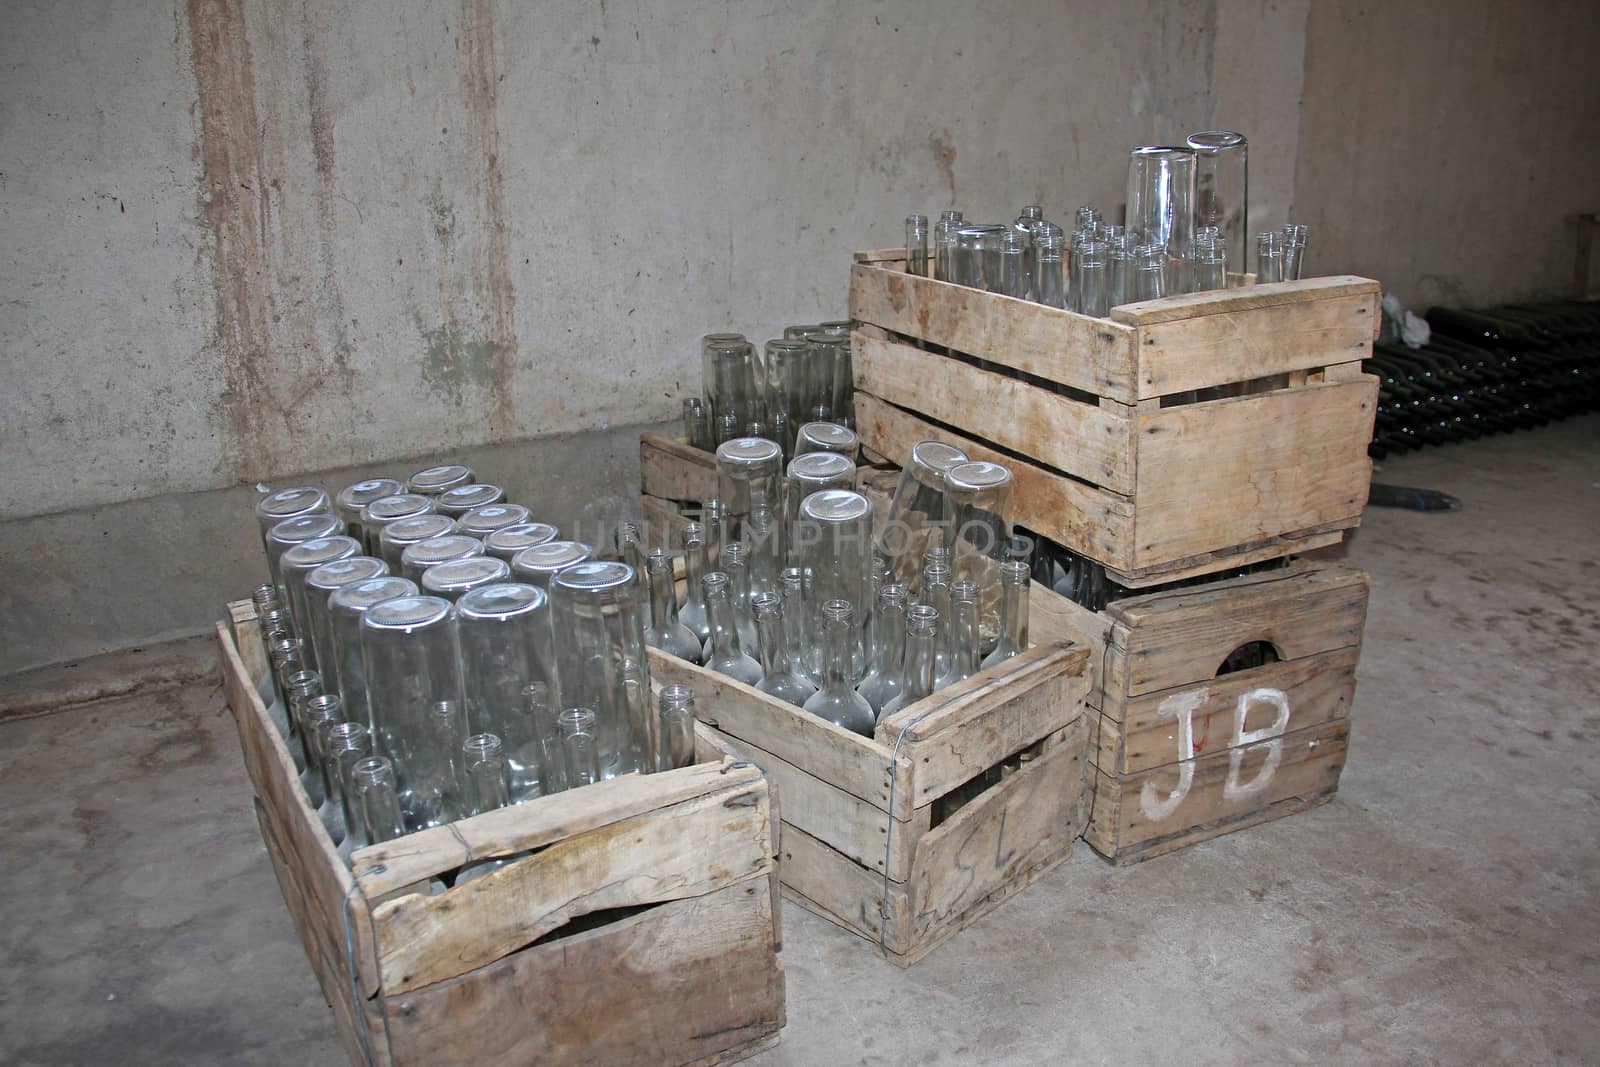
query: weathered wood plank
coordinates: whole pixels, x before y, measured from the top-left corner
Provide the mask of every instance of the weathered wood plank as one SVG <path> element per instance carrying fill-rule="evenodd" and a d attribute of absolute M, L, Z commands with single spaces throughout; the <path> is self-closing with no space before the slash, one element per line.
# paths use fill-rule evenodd
<path fill-rule="evenodd" d="M 1136 505 L 1134 569 L 1155 565 L 1225 546 L 1248 544 L 1289 532 L 1306 530 L 1359 517 L 1367 499 L 1371 465 L 1366 450 L 1376 405 L 1376 379 L 1369 382 L 1331 383 L 1172 408 L 1137 417 L 1140 474 Z"/>
<path fill-rule="evenodd" d="M 689 445 L 685 441 L 659 434 L 645 433 L 640 440 L 641 489 L 645 494 L 670 500 L 702 503 L 717 496 L 715 456 Z"/>
<path fill-rule="evenodd" d="M 1213 678 L 1229 654 L 1248 642 L 1265 641 L 1273 644 L 1282 660 L 1300 659 L 1327 651 L 1359 645 L 1366 614 L 1368 579 L 1364 572 L 1339 565 L 1296 564 L 1289 567 L 1199 587 L 1116 601 L 1105 612 L 1115 623 L 1111 637 L 1126 663 L 1125 671 L 1106 671 L 1103 710 L 1119 720 L 1125 699 Z"/>
<path fill-rule="evenodd" d="M 755 874 L 768 874 L 772 865 L 765 781 L 755 775 L 735 785 L 560 839 L 485 876 L 433 895 L 409 894 L 374 907 L 382 990 L 392 996 L 456 976 L 499 959 L 582 916 L 604 910 L 639 906 L 709 893 Z"/>
<path fill-rule="evenodd" d="M 1288 733 L 1351 715 L 1359 648 L 1351 647 L 1292 661 L 1273 663 L 1172 690 L 1164 690 L 1129 700 L 1121 722 L 1103 721 L 1095 762 L 1097 769 L 1111 774 L 1128 775 L 1240 745 L 1261 730 L 1276 727 L 1276 733 Z"/>
<path fill-rule="evenodd" d="M 858 263 L 852 265 L 850 307 L 853 320 L 944 346 L 1074 388 L 1131 402 L 1136 396 L 1133 328 L 1109 319 L 1099 319 L 946 282 L 909 275 L 885 265 Z"/>
<path fill-rule="evenodd" d="M 785 827 L 779 868 L 786 892 L 809 910 L 877 944 L 886 883 L 881 872 L 868 870 L 818 839 L 790 825 Z M 904 883 L 888 881 L 888 918 L 882 943 L 887 952 L 903 954 L 911 950 L 906 920 L 907 896 Z"/>
<path fill-rule="evenodd" d="M 979 437 L 1126 497 L 1134 489 L 1132 419 L 1105 411 L 1094 404 L 1070 399 L 1015 378 L 984 370 L 960 360 L 937 357 L 893 339 L 871 326 L 855 330 L 853 356 L 855 387 L 898 406 L 949 425 L 969 429 Z M 936 358 L 936 373 L 929 365 Z"/>
<path fill-rule="evenodd" d="M 504 1067 L 685 1062 L 700 1060 L 765 1039 L 785 1025 L 784 976 L 773 957 L 771 901 L 764 876 L 755 875 L 705 895 L 676 900 L 582 933 L 525 949 L 471 973 L 384 1000 L 396 1062 L 411 1064 L 460 1063 L 467 1049 L 474 1067 Z"/>
<path fill-rule="evenodd" d="M 960 447 L 969 457 L 1003 464 L 1012 471 L 1015 488 L 1015 522 L 1065 546 L 1118 569 L 1129 569 L 1132 564 L 1134 511 L 1131 502 L 1115 494 L 1020 461 L 964 435 L 950 432 L 866 392 L 856 393 L 857 433 L 874 449 L 890 456 L 907 456 L 912 446 L 922 440 L 938 440 Z"/>

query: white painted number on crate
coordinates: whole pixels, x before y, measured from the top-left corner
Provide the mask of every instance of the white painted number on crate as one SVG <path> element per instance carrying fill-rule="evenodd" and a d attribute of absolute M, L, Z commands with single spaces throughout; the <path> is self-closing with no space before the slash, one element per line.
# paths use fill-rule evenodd
<path fill-rule="evenodd" d="M 1290 718 L 1290 706 L 1286 693 L 1275 688 L 1261 687 L 1241 694 L 1235 706 L 1228 772 L 1223 788 L 1224 800 L 1247 799 L 1265 791 L 1282 759 L 1282 739 Z M 1195 757 L 1193 715 L 1210 701 L 1211 690 L 1204 689 L 1170 696 L 1157 707 L 1158 714 L 1177 718 L 1178 781 L 1171 793 L 1163 798 L 1153 779 L 1144 782 L 1140 794 L 1140 811 L 1149 822 L 1161 822 L 1172 816 L 1183 803 L 1193 783 Z M 1246 783 L 1240 781 L 1246 747 L 1260 747 L 1264 741 L 1266 745 L 1266 758 L 1254 777 Z M 1259 704 L 1271 704 L 1277 714 L 1271 724 L 1255 730 L 1246 730 L 1245 723 L 1249 710 Z"/>

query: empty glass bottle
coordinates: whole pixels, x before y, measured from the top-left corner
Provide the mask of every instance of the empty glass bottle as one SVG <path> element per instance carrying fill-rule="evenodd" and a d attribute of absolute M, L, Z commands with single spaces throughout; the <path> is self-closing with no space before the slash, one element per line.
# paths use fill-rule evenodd
<path fill-rule="evenodd" d="M 1256 254 L 1256 271 L 1258 283 L 1280 282 L 1285 280 L 1283 239 L 1280 231 L 1269 231 L 1257 235 Z"/>
<path fill-rule="evenodd" d="M 821 687 L 803 705 L 805 711 L 859 734 L 871 737 L 877 718 L 869 703 L 854 690 L 855 676 L 854 664 L 859 632 L 854 609 L 848 601 L 833 599 L 822 605 L 821 611 L 824 654 Z"/>
<path fill-rule="evenodd" d="M 297 767 L 301 784 L 315 806 L 322 798 L 315 740 L 307 730 L 306 707 L 309 701 L 323 692 L 321 675 L 316 671 L 302 669 L 287 674 L 284 679 L 285 699 L 292 735 L 291 745 L 298 749 Z"/>
<path fill-rule="evenodd" d="M 690 629 L 679 622 L 673 559 L 665 550 L 657 549 L 650 553 L 646 561 L 650 585 L 651 605 L 651 621 L 644 634 L 646 643 L 679 658 L 698 664 L 704 660 L 703 646 Z"/>
<path fill-rule="evenodd" d="M 856 690 L 871 706 L 875 715 L 881 717 L 883 710 L 903 689 L 908 595 L 907 587 L 898 583 L 888 583 L 880 589 L 877 600 L 875 653 L 873 666 Z"/>
<path fill-rule="evenodd" d="M 269 574 L 276 589 L 279 604 L 287 610 L 289 606 L 288 595 L 281 575 L 281 557 L 288 548 L 310 541 L 343 534 L 343 525 L 338 518 L 324 511 L 285 520 L 273 526 L 266 534 L 265 545 Z"/>
<path fill-rule="evenodd" d="M 1192 267 L 1192 292 L 1202 292 L 1227 288 L 1226 246 L 1219 237 L 1196 237 Z"/>
<path fill-rule="evenodd" d="M 952 616 L 950 587 L 952 578 L 951 569 L 948 563 L 941 559 L 934 559 L 924 564 L 920 594 L 920 602 L 934 609 L 941 620 L 950 620 Z M 941 638 L 935 647 L 934 678 L 941 677 L 948 672 L 951 659 L 950 643 L 955 628 L 947 624 L 941 628 Z"/>
<path fill-rule="evenodd" d="M 414 773 L 402 796 L 403 806 L 408 807 L 408 818 L 415 817 L 418 828 L 443 825 L 466 816 L 469 812 L 464 771 L 462 765 L 462 746 L 467 735 L 467 728 L 460 704 L 455 700 L 436 701 L 428 710 L 424 732 L 415 749 Z"/>
<path fill-rule="evenodd" d="M 502 503 L 505 499 L 505 491 L 501 487 L 486 483 L 471 483 L 450 488 L 437 495 L 436 502 L 438 513 L 455 518 L 463 516 L 477 508 Z"/>
<path fill-rule="evenodd" d="M 795 449 L 796 457 L 815 452 L 835 452 L 854 463 L 858 446 L 858 438 L 854 432 L 839 424 L 830 422 L 810 422 L 802 425 L 797 433 Z"/>
<path fill-rule="evenodd" d="M 458 531 L 481 539 L 498 530 L 528 522 L 530 518 L 529 509 L 520 504 L 496 503 L 477 507 L 463 514 L 458 521 Z"/>
<path fill-rule="evenodd" d="M 407 488 L 409 493 L 433 496 L 437 496 L 447 490 L 462 485 L 471 484 L 476 480 L 473 471 L 467 466 L 456 464 L 447 464 L 430 467 L 415 473 L 408 479 Z"/>
<path fill-rule="evenodd" d="M 785 568 L 781 573 L 785 645 L 785 654 L 789 670 L 798 677 L 814 685 L 817 679 L 809 671 L 805 655 L 806 600 L 803 569 L 797 566 Z"/>
<path fill-rule="evenodd" d="M 591 546 L 578 541 L 550 541 L 526 549 L 518 553 L 511 561 L 513 574 L 516 580 L 536 585 L 549 592 L 550 584 L 554 576 L 567 567 L 589 560 L 593 553 Z"/>
<path fill-rule="evenodd" d="M 306 668 L 302 656 L 302 640 L 284 635 L 268 647 L 268 660 L 271 680 L 272 700 L 269 706 L 269 718 L 279 730 L 283 737 L 298 771 L 303 769 L 303 752 L 288 709 L 287 690 L 287 676 Z"/>
<path fill-rule="evenodd" d="M 307 583 L 310 573 L 327 563 L 359 556 L 362 552 L 359 543 L 343 534 L 308 541 L 287 548 L 280 559 L 280 569 L 295 634 L 304 640 L 312 637 L 308 600 Z M 304 660 L 314 668 L 318 667 L 315 645 L 307 643 L 302 650 Z"/>
<path fill-rule="evenodd" d="M 404 493 L 377 499 L 364 506 L 361 515 L 361 524 L 367 554 L 384 558 L 381 548 L 381 529 L 390 522 L 435 512 L 435 501 L 433 497 L 412 493 Z"/>
<path fill-rule="evenodd" d="M 1030 571 L 1027 563 L 1020 560 L 1007 560 L 999 565 L 1001 596 L 1001 621 L 999 641 L 982 661 L 981 667 L 987 668 L 1019 654 L 1028 648 L 1028 639 Z"/>
<path fill-rule="evenodd" d="M 949 469 L 945 474 L 946 508 L 953 521 L 953 572 L 956 580 L 976 582 L 980 590 L 982 647 L 991 650 L 999 638 L 1000 583 L 998 567 L 1008 556 L 1013 534 L 1013 480 L 1009 469 L 998 464 L 980 461 L 960 464 Z"/>
<path fill-rule="evenodd" d="M 747 547 L 743 543 L 735 541 L 724 545 L 721 554 L 721 570 L 728 576 L 732 617 L 741 650 L 748 655 L 755 655 L 758 649 L 755 629 L 750 608 L 750 578 Z"/>
<path fill-rule="evenodd" d="M 320 766 L 325 800 L 318 810 L 318 814 L 325 828 L 336 845 L 342 845 L 351 832 L 350 816 L 354 806 L 345 795 L 340 777 L 338 739 L 336 732 L 344 723 L 342 704 L 335 715 L 318 715 L 320 724 L 319 737 Z M 337 694 L 325 694 L 315 699 L 338 701 Z"/>
<path fill-rule="evenodd" d="M 710 413 L 700 397 L 686 397 L 683 401 L 683 417 L 685 438 L 688 444 L 698 449 L 709 451 L 713 449 Z"/>
<path fill-rule="evenodd" d="M 678 612 L 678 621 L 692 632 L 702 652 L 702 658 L 695 662 L 703 662 L 703 651 L 711 635 L 702 593 L 701 579 L 705 571 L 705 529 L 701 524 L 692 522 L 684 526 L 678 535 L 684 553 L 686 586 L 684 602 Z"/>
<path fill-rule="evenodd" d="M 334 641 L 335 665 L 334 673 L 347 719 L 372 726 L 361 640 L 361 617 L 374 605 L 396 597 L 418 595 L 416 583 L 390 575 L 345 585 L 329 596 L 329 614 Z"/>
<path fill-rule="evenodd" d="M 354 556 L 324 564 L 311 571 L 306 578 L 306 603 L 309 619 L 309 641 L 314 647 L 314 656 L 324 677 L 326 691 L 338 693 L 337 654 L 331 616 L 330 598 L 334 592 L 345 586 L 388 575 L 388 567 L 381 560 L 364 556 Z"/>
<path fill-rule="evenodd" d="M 783 450 L 785 460 L 792 456 L 795 429 L 810 417 L 811 346 L 802 337 L 769 340 L 765 346 L 765 399 L 770 427 L 770 438 L 778 443 Z"/>
<path fill-rule="evenodd" d="M 658 710 L 660 746 L 657 770 L 666 771 L 693 765 L 695 761 L 695 732 L 696 716 L 692 689 L 686 685 L 675 684 L 663 687 L 660 693 Z"/>
<path fill-rule="evenodd" d="M 264 543 L 272 527 L 287 519 L 318 513 L 331 513 L 332 509 L 326 492 L 318 486 L 301 486 L 278 490 L 267 495 L 258 502 L 255 509 L 260 534 Z"/>
<path fill-rule="evenodd" d="M 392 763 L 385 757 L 368 756 L 353 762 L 350 775 L 364 837 L 371 843 L 376 844 L 395 839 L 406 832 L 399 802 L 397 781 Z"/>
<path fill-rule="evenodd" d="M 538 736 L 540 744 L 539 764 L 542 776 L 539 783 L 541 795 L 548 795 L 565 790 L 567 786 L 564 758 L 562 752 L 557 706 L 552 700 L 552 686 L 545 681 L 535 681 L 525 686 L 522 693 L 523 722 Z M 517 775 L 513 766 L 513 796 L 519 796 Z M 532 794 L 524 787 L 520 793 L 527 795 Z"/>
<path fill-rule="evenodd" d="M 909 274 L 926 277 L 928 273 L 928 250 L 929 228 L 927 216 L 920 214 L 910 214 L 905 221 L 906 249 L 906 269 Z"/>
<path fill-rule="evenodd" d="M 782 454 L 778 445 L 770 440 L 749 437 L 735 439 L 719 445 L 716 455 L 718 498 L 722 506 L 728 540 L 745 542 L 753 554 L 762 554 L 774 560 L 779 558 L 781 547 L 775 536 L 769 536 L 764 543 L 757 543 L 749 518 L 753 511 L 766 510 L 769 514 L 783 507 Z"/>
<path fill-rule="evenodd" d="M 933 230 L 933 266 L 934 276 L 937 280 L 952 281 L 955 251 L 955 229 L 964 221 L 961 211 L 951 209 L 943 211 Z"/>
<path fill-rule="evenodd" d="M 1215 226 L 1229 248 L 1244 249 L 1248 238 L 1248 145 L 1245 136 L 1231 131 L 1207 131 L 1189 135 L 1186 145 L 1196 152 L 1195 226 Z"/>
<path fill-rule="evenodd" d="M 1105 244 L 1098 241 L 1089 241 L 1084 244 L 1075 256 L 1075 273 L 1078 289 L 1075 307 L 1080 313 L 1095 317 L 1106 317 L 1110 309 L 1109 267 Z"/>
<path fill-rule="evenodd" d="M 307 768 L 307 777 L 314 787 L 307 792 L 322 821 L 325 829 L 336 843 L 341 839 L 343 832 L 342 814 L 335 818 L 334 812 L 338 809 L 340 795 L 337 782 L 330 782 L 325 769 L 326 753 L 323 742 L 329 728 L 342 720 L 342 704 L 337 694 L 319 693 L 302 701 L 300 708 L 301 721 L 310 756 Z"/>
<path fill-rule="evenodd" d="M 934 688 L 937 650 L 940 643 L 940 615 L 936 609 L 926 604 L 913 604 L 907 610 L 907 629 L 904 680 L 901 692 L 886 703 L 879 717 L 881 721 L 931 694 Z"/>
<path fill-rule="evenodd" d="M 796 524 L 797 555 L 807 583 L 807 633 L 814 636 L 822 633 L 822 607 L 831 600 L 842 600 L 852 606 L 852 618 L 857 629 L 852 664 L 865 663 L 864 612 L 854 612 L 854 606 L 869 604 L 873 504 L 863 495 L 845 490 L 829 490 L 811 494 L 802 501 Z M 822 650 L 808 648 L 807 662 L 819 677 L 822 669 Z"/>
<path fill-rule="evenodd" d="M 424 569 L 419 583 L 424 593 L 455 601 L 470 590 L 496 583 L 511 581 L 511 569 L 503 559 L 481 555 L 439 563 Z"/>
<path fill-rule="evenodd" d="M 1193 149 L 1162 146 L 1147 146 L 1134 149 L 1130 154 L 1126 207 L 1126 222 L 1131 240 L 1162 248 L 1167 258 L 1164 293 L 1188 292 L 1188 259 L 1194 234 L 1195 216 L 1194 206 L 1197 158 Z"/>
<path fill-rule="evenodd" d="M 456 603 L 467 730 L 472 734 L 493 733 L 504 743 L 509 787 L 514 803 L 542 793 L 545 738 L 541 731 L 546 724 L 529 717 L 526 701 L 527 686 L 536 682 L 552 682 L 556 673 L 549 605 L 544 591 L 528 583 L 498 582 L 476 588 L 464 594 Z"/>
<path fill-rule="evenodd" d="M 1065 237 L 1059 227 L 1050 228 L 1044 223 L 1035 236 L 1034 253 L 1035 275 L 1032 300 L 1054 308 L 1065 308 L 1067 293 L 1065 271 Z"/>
<path fill-rule="evenodd" d="M 344 533 L 355 538 L 366 546 L 367 542 L 361 520 L 362 512 L 365 506 L 375 500 L 403 493 L 405 489 L 403 482 L 390 478 L 374 478 L 360 481 L 341 489 L 335 497 L 335 512 L 345 525 Z"/>
<path fill-rule="evenodd" d="M 924 553 L 934 538 L 941 537 L 947 518 L 945 514 L 945 472 L 969 460 L 966 454 L 954 446 L 939 441 L 923 440 L 913 446 L 899 475 L 888 516 L 876 546 L 877 553 L 889 563 L 892 579 L 915 592 Z"/>
<path fill-rule="evenodd" d="M 978 585 L 970 581 L 957 581 L 950 586 L 950 596 L 952 611 L 951 639 L 948 644 L 949 657 L 947 670 L 935 680 L 935 689 L 943 689 L 971 677 L 980 670 L 978 614 Z"/>
<path fill-rule="evenodd" d="M 466 800 L 469 814 L 479 814 L 509 806 L 512 801 L 507 779 L 507 767 L 502 740 L 494 733 L 478 733 L 467 737 L 463 744 L 465 782 L 468 786 Z"/>
<path fill-rule="evenodd" d="M 404 547 L 399 554 L 398 573 L 409 580 L 420 582 L 423 573 L 439 564 L 483 556 L 485 552 L 484 543 L 479 539 L 463 533 L 448 533 L 417 541 Z M 390 531 L 414 520 L 404 520 L 390 525 L 384 532 L 386 547 L 399 547 L 388 542 Z"/>
<path fill-rule="evenodd" d="M 786 652 L 786 636 L 784 626 L 784 603 L 780 594 L 764 593 L 754 597 L 753 601 L 760 656 L 761 679 L 755 685 L 759 690 L 796 706 L 802 706 L 818 690 L 810 681 L 798 676 L 791 671 Z"/>
<path fill-rule="evenodd" d="M 1282 242 L 1283 253 L 1282 280 L 1287 281 L 1301 280 L 1303 276 L 1305 248 L 1309 230 L 1306 225 L 1291 224 L 1284 227 Z"/>
<path fill-rule="evenodd" d="M 856 467 L 853 461 L 841 454 L 829 451 L 816 451 L 795 457 L 788 466 L 785 493 L 785 507 L 784 538 L 786 563 L 791 565 L 796 561 L 792 537 L 801 502 L 812 493 L 834 489 L 854 491 L 856 484 Z"/>
<path fill-rule="evenodd" d="M 998 246 L 995 256 L 996 270 L 989 282 L 989 291 L 1018 298 L 1026 296 L 1028 283 L 1027 256 L 1029 245 L 1027 236 L 1012 229 L 1008 228 L 998 235 Z"/>
<path fill-rule="evenodd" d="M 592 709 L 576 707 L 564 710 L 559 717 L 563 754 L 569 789 L 596 783 L 601 780 L 600 753 L 597 715 Z"/>
<path fill-rule="evenodd" d="M 1134 251 L 1131 262 L 1133 270 L 1130 303 L 1160 298 L 1167 294 L 1166 271 L 1167 265 L 1165 252 L 1159 245 L 1145 244 L 1137 247 Z"/>
<path fill-rule="evenodd" d="M 753 347 L 742 334 L 707 334 L 702 340 L 703 391 L 711 412 L 714 428 L 729 416 L 736 435 L 750 423 L 764 420 L 760 371 Z"/>
<path fill-rule="evenodd" d="M 352 852 L 375 842 L 367 833 L 361 813 L 356 808 L 352 772 L 358 764 L 374 755 L 371 735 L 366 726 L 360 723 L 346 721 L 331 723 L 323 737 L 324 757 L 328 762 L 329 778 L 339 781 L 341 812 L 345 825 L 345 834 L 338 846 L 339 855 L 348 863 Z"/>
<path fill-rule="evenodd" d="M 634 571 L 637 593 L 637 601 L 641 606 L 643 624 L 648 628 L 651 620 L 651 586 L 647 568 L 642 534 L 638 524 L 630 521 L 622 521 L 616 526 L 614 540 L 615 558 L 629 565 Z"/>
<path fill-rule="evenodd" d="M 512 563 L 518 553 L 527 548 L 548 543 L 557 539 L 558 531 L 555 526 L 540 522 L 526 522 L 500 528 L 489 534 L 484 540 L 485 553 Z"/>
<path fill-rule="evenodd" d="M 439 557 L 431 551 L 427 554 L 431 563 L 413 567 L 412 573 L 406 573 L 405 552 L 415 545 L 440 538 L 458 536 L 456 519 L 443 514 L 430 513 L 422 515 L 396 520 L 385 525 L 378 533 L 378 554 L 388 565 L 391 573 L 417 580 L 424 566 L 448 558 L 460 558 L 456 556 Z M 465 542 L 455 541 L 458 545 Z"/>
<path fill-rule="evenodd" d="M 701 580 L 711 634 L 705 653 L 705 667 L 751 685 L 756 685 L 762 677 L 761 664 L 745 653 L 740 646 L 734 619 L 729 577 L 724 572 L 716 571 L 704 575 Z"/>
<path fill-rule="evenodd" d="M 551 589 L 557 656 L 558 688 L 562 705 L 590 708 L 598 715 L 601 775 L 608 778 L 641 770 L 633 722 L 637 710 L 630 698 L 627 664 L 634 664 L 648 694 L 648 677 L 640 606 L 636 601 L 637 589 L 632 568 L 620 562 L 590 561 L 567 567 L 555 576 Z"/>

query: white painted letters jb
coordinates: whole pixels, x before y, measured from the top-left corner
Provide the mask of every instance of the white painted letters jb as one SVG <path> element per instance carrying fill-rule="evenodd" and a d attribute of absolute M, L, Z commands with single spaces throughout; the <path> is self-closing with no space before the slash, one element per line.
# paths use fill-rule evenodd
<path fill-rule="evenodd" d="M 1290 705 L 1286 694 L 1277 688 L 1261 687 L 1241 694 L 1236 705 L 1229 755 L 1230 763 L 1223 790 L 1225 800 L 1245 799 L 1257 795 L 1267 788 L 1281 760 L 1283 735 L 1290 718 Z M 1160 716 L 1173 716 L 1177 718 L 1178 784 L 1168 796 L 1162 797 L 1153 780 L 1144 782 L 1140 794 L 1140 811 L 1149 822 L 1160 822 L 1172 817 L 1187 796 L 1193 783 L 1195 758 L 1193 715 L 1210 700 L 1210 689 L 1203 689 L 1174 695 L 1164 700 L 1156 709 Z M 1269 741 L 1267 756 L 1261 768 L 1249 782 L 1240 782 L 1245 747 Z M 1263 703 L 1274 705 L 1277 713 L 1272 723 L 1257 730 L 1245 730 L 1245 722 L 1251 707 Z"/>

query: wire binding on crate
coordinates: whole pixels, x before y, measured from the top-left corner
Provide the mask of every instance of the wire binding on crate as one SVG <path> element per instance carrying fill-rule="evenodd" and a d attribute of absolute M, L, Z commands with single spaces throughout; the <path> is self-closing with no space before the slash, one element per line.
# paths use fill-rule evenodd
<path fill-rule="evenodd" d="M 345 960 L 350 978 L 352 997 L 352 1019 L 362 1055 L 366 1067 L 376 1067 L 370 1046 L 365 1015 L 361 1008 L 363 1001 L 360 991 L 359 975 L 355 959 L 354 937 L 350 907 L 351 898 L 357 891 L 359 879 L 366 876 L 386 872 L 386 866 L 380 863 L 352 878 L 350 887 L 343 899 L 343 921 L 345 940 Z"/>
<path fill-rule="evenodd" d="M 935 704 L 903 726 L 897 736 L 892 750 L 889 768 L 890 786 L 888 798 L 888 810 L 889 814 L 883 866 L 883 889 L 880 900 L 878 944 L 881 953 L 887 958 L 889 953 L 885 941 L 887 922 L 887 907 L 890 888 L 890 869 L 895 820 L 893 813 L 898 776 L 895 772 L 901 745 L 908 732 L 943 705 Z"/>

